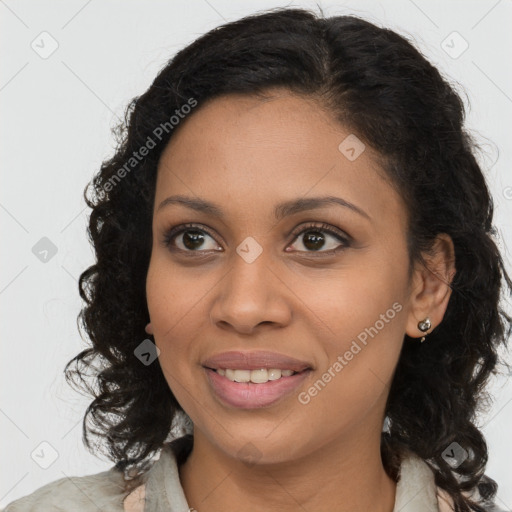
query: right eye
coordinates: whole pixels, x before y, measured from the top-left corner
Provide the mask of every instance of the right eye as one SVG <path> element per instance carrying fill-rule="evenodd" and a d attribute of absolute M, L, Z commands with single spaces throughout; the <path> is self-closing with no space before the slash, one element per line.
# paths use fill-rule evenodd
<path fill-rule="evenodd" d="M 211 244 L 213 247 L 207 247 L 207 239 L 215 240 L 209 232 L 204 226 L 200 227 L 194 224 L 187 224 L 173 227 L 165 233 L 163 241 L 164 245 L 172 251 L 193 252 L 218 251 L 218 244 Z"/>

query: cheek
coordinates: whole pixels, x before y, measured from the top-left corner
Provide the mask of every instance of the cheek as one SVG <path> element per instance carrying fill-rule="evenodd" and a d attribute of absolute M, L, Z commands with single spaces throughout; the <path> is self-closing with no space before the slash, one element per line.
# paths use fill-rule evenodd
<path fill-rule="evenodd" d="M 198 361 L 199 355 L 195 353 L 200 340 L 196 340 L 204 330 L 209 320 L 209 314 L 205 308 L 208 291 L 215 285 L 215 281 L 191 277 L 189 272 L 184 271 L 169 263 L 165 256 L 157 255 L 150 261 L 146 282 L 146 291 L 148 308 L 154 333 L 154 341 L 160 351 L 159 362 L 165 377 L 172 391 L 180 402 L 182 383 L 190 382 L 197 378 L 192 373 L 198 369 L 193 365 Z"/>
<path fill-rule="evenodd" d="M 317 334 L 325 355 L 322 359 L 322 367 L 318 369 L 321 376 L 326 371 L 325 380 L 329 380 L 328 391 L 321 391 L 327 394 L 332 393 L 329 399 L 322 401 L 326 404 L 333 400 L 355 407 L 362 401 L 372 400 L 381 393 L 391 378 L 401 350 L 406 321 L 406 267 L 401 267 L 399 257 L 395 266 L 390 260 L 384 263 L 381 258 L 373 263 L 367 259 L 358 270 L 351 266 L 345 271 L 328 277 L 306 295 L 306 289 L 300 292 L 308 298 L 308 306 L 321 321 L 318 325 L 326 328 Z M 345 390 L 351 390 L 349 397 Z"/>
<path fill-rule="evenodd" d="M 170 261 L 165 253 L 161 255 L 161 249 L 156 255 L 152 256 L 149 267 L 146 280 L 146 293 L 148 308 L 156 338 L 162 338 L 173 335 L 174 330 L 183 329 L 182 324 L 187 321 L 187 317 L 193 316 L 197 317 L 202 301 L 215 284 L 215 280 L 211 277 L 201 276 L 200 270 L 182 269 Z"/>
<path fill-rule="evenodd" d="M 336 295 L 322 297 L 323 319 L 335 334 L 328 332 L 323 340 L 319 340 L 326 356 L 299 398 L 303 413 L 309 418 L 321 418 L 325 436 L 334 438 L 343 430 L 362 424 L 384 407 L 394 370 L 398 361 L 403 339 L 403 306 L 393 293 L 379 295 L 374 288 L 355 288 L 348 293 L 345 287 L 337 289 Z M 313 444 L 319 427 L 316 421 L 307 420 L 302 428 L 306 437 L 310 436 L 309 442 Z M 377 416 L 373 416 L 377 422 Z"/>
<path fill-rule="evenodd" d="M 179 332 L 187 316 L 187 311 L 191 309 L 188 303 L 189 294 L 183 292 L 176 277 L 178 273 L 170 271 L 162 257 L 152 257 L 149 267 L 146 282 L 146 293 L 148 309 L 153 329 L 155 343 L 160 351 L 159 361 L 165 376 L 171 387 L 170 376 L 176 373 L 174 366 L 180 367 L 179 362 L 183 357 L 183 351 L 184 347 L 180 340 Z"/>
<path fill-rule="evenodd" d="M 401 332 L 403 315 L 399 315 L 397 309 L 405 309 L 405 301 L 407 289 L 406 270 L 401 271 L 399 262 L 395 265 L 390 261 L 374 261 L 369 257 L 361 257 L 357 263 L 347 264 L 345 270 L 327 271 L 319 278 L 303 280 L 297 279 L 294 284 L 294 291 L 301 297 L 310 314 L 319 321 L 315 322 L 322 331 L 318 334 L 331 342 L 333 348 L 354 338 L 376 323 L 380 332 L 384 337 L 388 334 Z M 385 325 L 380 320 L 383 314 Z M 395 303 L 400 304 L 393 309 Z"/>

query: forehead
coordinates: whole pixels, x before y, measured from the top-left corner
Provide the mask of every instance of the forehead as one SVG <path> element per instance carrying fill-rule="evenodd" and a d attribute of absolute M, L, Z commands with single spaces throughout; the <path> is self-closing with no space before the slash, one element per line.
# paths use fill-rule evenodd
<path fill-rule="evenodd" d="M 202 105 L 183 121 L 165 149 L 159 164 L 155 205 L 169 194 L 183 194 L 199 196 L 226 205 L 227 209 L 237 206 L 251 208 L 257 203 L 263 206 L 292 198 L 325 195 L 338 195 L 362 207 L 374 218 L 382 217 L 383 212 L 402 218 L 405 214 L 401 198 L 383 177 L 384 173 L 377 162 L 377 154 L 337 121 L 315 100 L 276 89 L 265 98 L 243 95 L 228 95 L 214 99 Z M 343 151 L 349 142 L 360 155 L 350 160 Z"/>

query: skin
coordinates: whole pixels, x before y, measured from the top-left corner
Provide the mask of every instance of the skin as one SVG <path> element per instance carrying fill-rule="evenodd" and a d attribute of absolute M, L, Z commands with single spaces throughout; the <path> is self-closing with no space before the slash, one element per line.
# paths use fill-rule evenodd
<path fill-rule="evenodd" d="M 180 125 L 159 162 L 153 222 L 153 248 L 147 276 L 147 299 L 151 322 L 147 327 L 160 351 L 159 361 L 171 390 L 194 423 L 194 449 L 180 469 L 180 479 L 190 506 L 201 512 L 233 510 L 326 511 L 351 512 L 367 510 L 393 512 L 397 484 L 385 473 L 380 454 L 380 441 L 386 400 L 405 334 L 419 339 L 418 322 L 429 316 L 434 329 L 443 319 L 451 292 L 449 284 L 455 273 L 453 243 L 447 235 L 440 235 L 428 262 L 430 269 L 417 265 L 409 281 L 406 239 L 407 213 L 401 197 L 385 180 L 369 145 L 355 161 L 349 161 L 337 147 L 351 132 L 331 118 L 313 99 L 297 96 L 283 89 L 272 89 L 267 99 L 238 95 L 223 96 L 201 106 Z M 213 394 L 201 364 L 206 357 L 230 350 L 259 350 L 273 350 L 308 362 L 314 367 L 298 391 L 268 408 L 244 410 L 225 405 Z M 308 404 L 300 404 L 297 393 L 307 391 L 366 328 L 372 326 L 397 302 L 403 307 Z M 274 205 L 285 200 L 326 195 L 337 196 L 358 206 L 370 219 L 346 207 L 330 205 L 315 210 L 298 212 L 277 221 L 273 218 Z M 184 245 L 183 233 L 174 239 L 174 245 L 190 255 L 172 251 L 162 243 L 168 228 L 191 222 L 211 229 L 213 237 L 205 233 L 203 245 L 193 250 Z M 162 200 L 176 193 L 217 203 L 224 213 L 224 220 L 175 204 L 157 210 Z M 324 243 L 307 247 L 307 232 L 294 236 L 291 232 L 310 221 L 327 224 L 350 238 L 349 246 L 324 231 Z M 263 252 L 249 264 L 235 250 L 246 237 L 254 237 Z M 244 456 L 251 445 L 258 459 L 249 464 Z M 325 257 L 320 253 L 339 247 L 340 251 Z"/>

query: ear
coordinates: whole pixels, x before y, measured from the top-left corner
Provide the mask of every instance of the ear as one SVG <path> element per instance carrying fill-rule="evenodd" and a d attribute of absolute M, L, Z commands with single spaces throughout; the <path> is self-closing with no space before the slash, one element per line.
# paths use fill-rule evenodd
<path fill-rule="evenodd" d="M 426 266 L 419 262 L 413 272 L 410 299 L 410 308 L 406 328 L 406 334 L 414 339 L 425 335 L 418 327 L 418 323 L 429 317 L 432 325 L 430 332 L 442 322 L 451 294 L 451 283 L 456 272 L 454 244 L 450 236 L 444 233 L 438 235 L 430 252 L 423 254 Z"/>
<path fill-rule="evenodd" d="M 146 333 L 152 335 L 154 334 L 153 331 L 151 323 L 148 323 L 145 328 Z"/>

